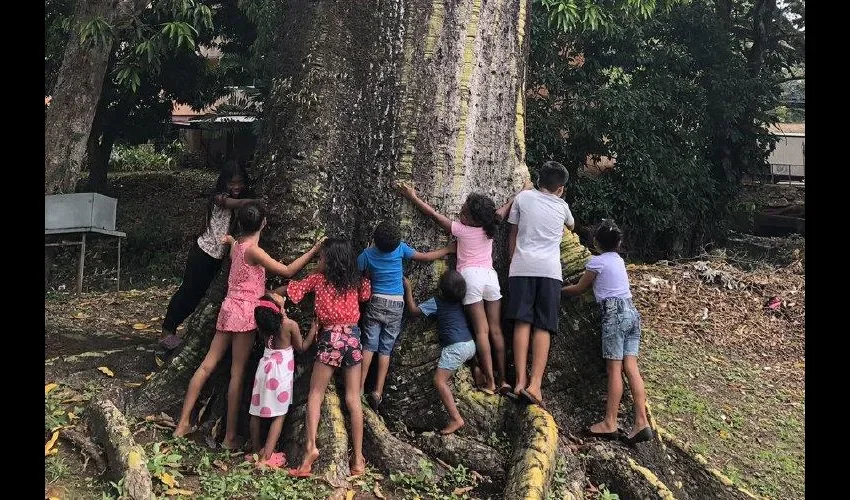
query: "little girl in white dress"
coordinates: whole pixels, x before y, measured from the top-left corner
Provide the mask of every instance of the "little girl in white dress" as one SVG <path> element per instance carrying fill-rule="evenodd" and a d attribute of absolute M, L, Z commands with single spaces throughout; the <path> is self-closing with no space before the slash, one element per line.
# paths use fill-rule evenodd
<path fill-rule="evenodd" d="M 265 346 L 264 354 L 258 365 L 253 385 L 249 412 L 251 416 L 250 429 L 253 452 L 259 455 L 258 465 L 264 465 L 273 468 L 283 467 L 286 463 L 286 458 L 283 452 L 274 452 L 281 433 L 283 422 L 292 398 L 295 362 L 293 354 L 293 348 L 301 352 L 308 348 L 316 335 L 316 328 L 311 328 L 306 338 L 302 338 L 298 324 L 287 317 L 284 308 L 285 298 L 275 293 L 269 292 L 261 299 L 253 311 L 258 330 Z M 272 419 L 264 446 L 261 440 L 261 418 Z"/>

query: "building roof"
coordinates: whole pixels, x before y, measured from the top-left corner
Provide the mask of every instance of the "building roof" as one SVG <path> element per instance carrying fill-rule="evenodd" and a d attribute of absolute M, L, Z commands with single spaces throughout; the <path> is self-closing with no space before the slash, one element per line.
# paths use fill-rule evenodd
<path fill-rule="evenodd" d="M 796 134 L 805 135 L 805 123 L 778 123 L 769 127 L 769 131 L 775 134 L 782 135 L 791 134 L 798 135 Z"/>

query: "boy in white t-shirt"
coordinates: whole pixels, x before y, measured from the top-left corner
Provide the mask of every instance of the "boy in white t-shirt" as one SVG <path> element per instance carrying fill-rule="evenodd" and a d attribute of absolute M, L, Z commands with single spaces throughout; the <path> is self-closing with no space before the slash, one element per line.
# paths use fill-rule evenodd
<path fill-rule="evenodd" d="M 508 298 L 504 317 L 514 321 L 513 350 L 516 374 L 516 384 L 512 394 L 534 404 L 542 404 L 541 386 L 547 361 L 551 334 L 557 334 L 562 282 L 562 266 L 560 256 L 560 246 L 565 226 L 572 230 L 574 226 L 574 220 L 568 205 L 562 198 L 569 175 L 567 169 L 559 162 L 547 161 L 539 170 L 537 189 L 520 192 L 515 198 L 507 219 L 511 226 L 509 237 L 509 255 L 511 259 L 508 282 Z M 526 370 L 533 326 L 531 377 L 527 377 Z"/>
<path fill-rule="evenodd" d="M 571 296 L 580 295 L 592 285 L 595 298 L 602 308 L 602 351 L 607 364 L 608 386 L 605 419 L 589 427 L 588 433 L 593 436 L 607 438 L 619 438 L 617 416 L 623 390 L 622 371 L 625 371 L 633 396 L 635 411 L 634 426 L 626 441 L 631 445 L 652 439 L 653 433 L 648 421 L 646 410 L 646 396 L 643 381 L 637 365 L 637 358 L 640 341 L 640 315 L 633 305 L 625 263 L 617 252 L 622 238 L 622 231 L 610 220 L 604 220 L 595 232 L 594 243 L 600 255 L 591 257 L 586 265 L 586 270 L 576 285 L 564 286 L 563 292 Z"/>

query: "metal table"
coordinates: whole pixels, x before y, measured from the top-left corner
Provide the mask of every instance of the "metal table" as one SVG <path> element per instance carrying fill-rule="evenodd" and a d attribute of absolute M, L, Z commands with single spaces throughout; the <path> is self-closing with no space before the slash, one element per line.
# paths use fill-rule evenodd
<path fill-rule="evenodd" d="M 80 245 L 81 248 L 78 267 L 77 288 L 77 293 L 81 293 L 82 289 L 85 261 L 86 239 L 87 233 L 96 233 L 117 238 L 117 290 L 120 290 L 121 241 L 121 238 L 126 237 L 126 233 L 123 232 L 93 227 L 88 228 L 49 229 L 45 229 L 45 236 L 65 234 L 81 234 L 81 241 L 63 241 L 56 243 L 45 243 L 45 247 L 55 247 Z"/>

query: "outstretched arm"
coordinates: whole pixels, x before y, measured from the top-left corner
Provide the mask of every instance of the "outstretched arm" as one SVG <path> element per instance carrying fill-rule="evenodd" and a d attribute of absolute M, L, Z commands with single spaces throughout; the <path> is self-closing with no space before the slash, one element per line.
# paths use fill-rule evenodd
<path fill-rule="evenodd" d="M 411 286 L 409 280 L 405 276 L 404 281 L 404 300 L 407 311 L 409 315 L 413 317 L 417 317 L 421 315 L 422 311 L 416 303 L 412 295 Z"/>
<path fill-rule="evenodd" d="M 514 195 L 502 206 L 496 212 L 500 219 L 504 221 L 507 217 L 516 195 Z M 524 182 L 520 192 L 532 189 L 533 185 L 529 179 Z"/>
<path fill-rule="evenodd" d="M 569 296 L 575 296 L 580 295 L 586 291 L 593 283 L 598 273 L 586 269 L 585 271 L 579 280 L 577 284 L 562 287 L 562 292 Z"/>
<path fill-rule="evenodd" d="M 423 262 L 430 262 L 436 260 L 456 251 L 456 241 L 452 241 L 449 245 L 440 249 L 427 252 L 415 252 L 411 258 L 416 261 Z"/>
<path fill-rule="evenodd" d="M 227 209 L 234 210 L 238 208 L 246 205 L 253 202 L 262 202 L 258 199 L 238 199 L 232 198 L 225 194 L 221 193 L 222 194 L 217 194 L 214 198 L 214 203 L 219 206 Z"/>
<path fill-rule="evenodd" d="M 289 278 L 298 273 L 318 252 L 321 246 L 323 240 L 320 240 L 307 252 L 288 265 L 282 263 L 274 259 L 270 256 L 262 249 L 257 246 L 252 246 L 246 253 L 246 257 L 250 258 L 249 263 L 263 266 L 267 271 L 284 277 Z"/>
<path fill-rule="evenodd" d="M 451 234 L 451 229 L 452 223 L 450 219 L 438 212 L 426 202 L 420 199 L 417 194 L 414 187 L 410 184 L 405 182 L 398 182 L 397 187 L 402 196 L 403 196 L 416 206 L 423 214 L 432 218 L 446 231 Z"/>

